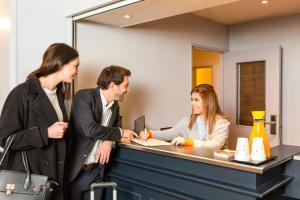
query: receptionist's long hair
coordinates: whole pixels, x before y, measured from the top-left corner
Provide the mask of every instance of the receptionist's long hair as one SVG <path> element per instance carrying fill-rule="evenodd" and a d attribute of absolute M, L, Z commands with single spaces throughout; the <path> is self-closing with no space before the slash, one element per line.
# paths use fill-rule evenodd
<path fill-rule="evenodd" d="M 212 86 L 208 84 L 201 84 L 196 86 L 192 89 L 191 94 L 195 93 L 199 93 L 203 103 L 204 114 L 203 115 L 205 121 L 207 122 L 208 126 L 208 134 L 211 134 L 214 126 L 216 122 L 216 116 L 219 115 L 223 117 L 225 117 L 225 116 L 220 107 L 218 99 L 213 87 L 214 86 Z M 192 113 L 190 117 L 189 128 L 190 130 L 198 117 L 198 114 L 196 114 Z"/>

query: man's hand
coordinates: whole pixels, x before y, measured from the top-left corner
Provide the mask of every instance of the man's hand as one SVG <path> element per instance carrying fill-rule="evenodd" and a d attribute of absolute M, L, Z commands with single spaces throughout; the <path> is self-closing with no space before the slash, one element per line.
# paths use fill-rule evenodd
<path fill-rule="evenodd" d="M 132 140 L 134 136 L 138 138 L 139 138 L 138 133 L 137 135 L 134 131 L 126 129 L 123 129 L 123 133 L 122 137 L 126 139 L 127 141 L 131 141 Z"/>
<path fill-rule="evenodd" d="M 109 162 L 110 155 L 112 148 L 112 146 L 113 142 L 111 141 L 104 141 L 100 144 L 100 148 L 99 146 L 96 153 L 96 162 L 99 162 L 100 164 L 104 164 Z"/>

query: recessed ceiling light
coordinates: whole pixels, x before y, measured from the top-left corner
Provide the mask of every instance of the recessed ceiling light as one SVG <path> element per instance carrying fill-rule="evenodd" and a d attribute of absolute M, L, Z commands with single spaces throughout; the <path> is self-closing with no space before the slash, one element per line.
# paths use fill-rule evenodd
<path fill-rule="evenodd" d="M 130 19 L 131 17 L 132 16 L 128 14 L 123 16 L 125 19 Z"/>
<path fill-rule="evenodd" d="M 262 0 L 261 3 L 263 4 L 267 4 L 268 2 L 268 0 Z"/>

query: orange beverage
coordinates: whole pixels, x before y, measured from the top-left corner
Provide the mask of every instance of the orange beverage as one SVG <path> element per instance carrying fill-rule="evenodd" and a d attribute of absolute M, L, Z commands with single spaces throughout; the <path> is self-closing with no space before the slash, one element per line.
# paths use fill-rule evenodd
<path fill-rule="evenodd" d="M 265 111 L 253 111 L 252 113 L 254 122 L 251 134 L 249 139 L 249 143 L 250 153 L 251 151 L 253 138 L 256 137 L 262 137 L 263 139 L 266 156 L 268 159 L 270 156 L 270 146 L 267 134 L 264 127 L 264 119 Z"/>

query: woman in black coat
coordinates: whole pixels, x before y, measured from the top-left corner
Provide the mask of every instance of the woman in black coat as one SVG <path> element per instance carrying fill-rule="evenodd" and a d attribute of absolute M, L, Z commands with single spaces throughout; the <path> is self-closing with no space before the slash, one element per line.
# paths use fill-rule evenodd
<path fill-rule="evenodd" d="M 64 100 L 70 98 L 70 84 L 78 72 L 79 60 L 79 56 L 77 51 L 68 45 L 61 43 L 56 43 L 49 46 L 43 56 L 43 60 L 41 66 L 29 75 L 27 80 L 13 89 L 8 96 L 3 107 L 0 119 L 0 146 L 4 146 L 8 136 L 15 134 L 15 139 L 12 145 L 10 155 L 6 162 L 5 168 L 11 170 L 25 172 L 22 160 L 21 151 L 25 150 L 28 158 L 29 166 L 31 173 L 49 176 L 50 180 L 57 181 L 59 185 L 54 195 L 54 200 L 63 199 L 63 182 L 66 152 L 66 143 L 65 139 L 68 126 L 68 119 L 64 103 Z"/>

